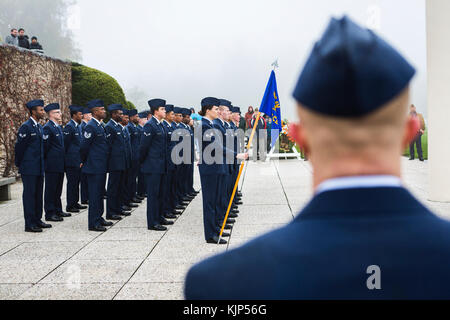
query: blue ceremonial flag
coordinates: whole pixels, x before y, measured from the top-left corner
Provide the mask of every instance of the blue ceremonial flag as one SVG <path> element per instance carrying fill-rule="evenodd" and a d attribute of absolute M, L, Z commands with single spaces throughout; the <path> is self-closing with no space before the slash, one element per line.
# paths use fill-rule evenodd
<path fill-rule="evenodd" d="M 272 118 L 272 126 L 271 128 L 272 132 L 272 146 L 274 145 L 279 136 L 279 135 L 273 133 L 281 132 L 282 128 L 281 112 L 276 80 L 275 72 L 272 70 L 269 80 L 268 84 L 266 88 L 264 96 L 261 104 L 260 111 Z M 279 131 L 273 131 L 277 129 Z"/>

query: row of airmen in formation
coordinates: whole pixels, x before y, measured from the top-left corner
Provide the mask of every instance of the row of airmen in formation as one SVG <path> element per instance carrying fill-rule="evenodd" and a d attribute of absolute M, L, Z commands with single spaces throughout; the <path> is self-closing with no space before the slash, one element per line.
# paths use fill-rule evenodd
<path fill-rule="evenodd" d="M 103 232 L 116 221 L 130 215 L 131 208 L 136 207 L 147 197 L 147 222 L 149 230 L 164 231 L 183 211 L 198 193 L 193 187 L 195 148 L 193 123 L 190 110 L 169 105 L 162 99 L 149 100 L 150 111 L 139 113 L 135 110 L 128 110 L 119 104 L 110 105 L 107 109 L 112 119 L 105 125 L 106 111 L 102 100 L 96 99 L 87 103 L 87 107 L 69 106 L 71 119 L 64 128 L 60 126 L 62 115 L 59 104 L 53 103 L 44 107 L 44 100 L 33 100 L 26 104 L 31 118 L 19 128 L 15 151 L 15 160 L 23 181 L 23 203 L 26 232 L 39 232 L 52 226 L 42 221 L 43 208 L 46 222 L 61 222 L 65 218 L 86 208 L 88 203 L 89 230 Z M 237 136 L 233 151 L 223 146 L 224 154 L 231 153 L 237 157 L 233 164 L 199 164 L 203 192 L 203 202 L 205 240 L 210 243 L 224 242 L 219 236 L 238 171 L 238 158 L 246 158 L 238 153 Z M 213 128 L 222 136 L 220 140 L 225 142 L 226 130 L 238 130 L 231 118 L 231 113 L 240 114 L 240 109 L 232 106 L 228 100 L 207 98 L 202 101 L 202 110 L 205 116 L 202 121 L 203 131 Z M 190 160 L 176 164 L 170 156 L 177 143 L 172 137 L 173 132 L 182 133 L 190 142 Z M 225 229 L 231 229 L 238 212 L 237 205 L 241 204 L 241 194 L 237 193 Z M 62 208 L 61 197 L 65 172 L 67 180 L 67 200 L 66 213 Z M 207 142 L 202 143 L 202 152 L 214 139 L 209 138 Z M 49 120 L 43 127 L 38 123 L 47 115 Z M 105 212 L 104 199 L 106 197 L 106 219 L 102 217 Z M 224 238 L 230 235 L 223 232 Z"/>

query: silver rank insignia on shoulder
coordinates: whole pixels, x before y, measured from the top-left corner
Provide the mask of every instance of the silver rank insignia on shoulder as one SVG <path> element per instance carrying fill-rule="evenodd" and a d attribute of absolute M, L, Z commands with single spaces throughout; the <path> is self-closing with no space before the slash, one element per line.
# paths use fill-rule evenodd
<path fill-rule="evenodd" d="M 144 135 L 147 136 L 151 136 L 151 133 L 148 133 L 144 132 Z"/>
<path fill-rule="evenodd" d="M 86 132 L 85 131 L 84 136 L 86 139 L 90 139 L 92 135 L 91 133 Z"/>
<path fill-rule="evenodd" d="M 64 135 L 69 135 L 69 133 L 68 132 L 64 132 Z M 75 135 L 77 135 L 76 133 Z"/>
<path fill-rule="evenodd" d="M 43 140 L 47 140 L 49 137 L 49 135 L 43 135 Z"/>
<path fill-rule="evenodd" d="M 112 134 L 109 134 L 105 137 L 109 138 L 111 135 Z"/>
<path fill-rule="evenodd" d="M 19 137 L 21 138 L 25 138 L 27 135 L 28 134 L 23 134 L 19 133 Z"/>

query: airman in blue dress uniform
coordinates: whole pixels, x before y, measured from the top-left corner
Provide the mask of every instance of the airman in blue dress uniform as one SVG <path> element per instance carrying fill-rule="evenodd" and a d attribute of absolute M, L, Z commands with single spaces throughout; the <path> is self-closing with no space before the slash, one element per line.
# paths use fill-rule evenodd
<path fill-rule="evenodd" d="M 88 192 L 87 175 L 82 172 L 81 173 L 80 191 L 81 201 L 81 205 L 87 205 L 88 203 Z M 81 132 L 81 140 L 83 140 L 84 132 L 86 126 L 92 118 L 92 114 L 89 108 L 84 107 L 82 113 L 82 121 L 80 126 Z"/>
<path fill-rule="evenodd" d="M 166 220 L 163 215 L 164 199 L 162 199 L 164 176 L 167 172 L 167 133 L 161 121 L 165 118 L 165 112 L 166 101 L 161 99 L 153 99 L 148 102 L 151 109 L 152 117 L 144 127 L 142 140 L 139 153 L 142 172 L 146 175 L 147 195 L 147 225 L 149 230 L 162 231 L 168 230 L 164 225 L 169 225 L 174 223 Z"/>
<path fill-rule="evenodd" d="M 144 200 L 146 196 L 146 192 L 145 175 L 142 173 L 140 164 L 139 163 L 139 168 L 137 186 L 137 198 L 140 200 Z M 137 127 L 139 134 L 139 147 L 141 142 L 143 134 L 143 128 L 148 120 L 149 116 L 149 111 L 144 111 L 146 112 L 141 112 L 138 114 L 139 118 L 139 124 Z"/>
<path fill-rule="evenodd" d="M 45 117 L 44 104 L 44 100 L 33 100 L 25 104 L 30 113 L 30 119 L 23 124 L 19 129 L 15 149 L 15 164 L 19 169 L 23 184 L 23 204 L 25 224 L 25 232 L 42 232 L 42 228 L 51 228 L 51 225 L 42 222 L 43 200 L 44 168 L 43 129 L 39 121 Z"/>
<path fill-rule="evenodd" d="M 104 190 L 106 179 L 106 174 L 108 169 L 109 149 L 105 130 L 100 122 L 106 118 L 106 112 L 104 108 L 104 101 L 97 99 L 89 102 L 87 105 L 92 113 L 93 117 L 91 121 L 85 126 L 80 152 L 82 164 L 82 173 L 86 174 L 88 179 L 89 207 L 88 215 L 89 221 L 89 230 L 100 232 L 106 231 L 106 226 L 111 226 L 112 222 L 107 221 L 102 218 L 104 211 Z"/>
<path fill-rule="evenodd" d="M 77 213 L 88 207 L 79 204 L 80 196 L 81 166 L 80 150 L 82 133 L 81 127 L 83 107 L 72 105 L 68 107 L 71 115 L 71 119 L 63 129 L 64 136 L 65 158 L 65 163 L 67 183 L 67 202 L 66 211 L 70 213 Z"/>
<path fill-rule="evenodd" d="M 188 132 L 190 139 L 190 160 L 187 164 L 186 173 L 186 192 L 188 197 L 194 199 L 198 193 L 193 187 L 194 172 L 195 152 L 195 139 L 194 135 L 193 122 L 191 118 L 192 111 L 184 107 L 182 111 L 183 117 L 183 122 Z"/>
<path fill-rule="evenodd" d="M 139 171 L 139 153 L 140 133 L 138 127 L 139 119 L 137 110 L 128 110 L 129 122 L 127 128 L 130 135 L 131 147 L 131 167 L 128 180 L 127 187 L 129 191 L 129 196 L 128 203 L 141 203 L 142 199 L 137 198 L 137 179 Z"/>
<path fill-rule="evenodd" d="M 130 211 L 134 208 L 138 207 L 137 203 L 132 202 L 132 195 L 131 191 L 128 187 L 131 177 L 130 173 L 132 165 L 132 155 L 131 136 L 128 130 L 129 116 L 129 109 L 123 109 L 123 114 L 121 122 L 118 124 L 122 127 L 123 135 L 125 142 L 126 167 L 124 174 L 125 180 L 121 187 L 120 192 L 122 196 L 122 210 L 126 211 Z"/>
<path fill-rule="evenodd" d="M 418 124 L 415 119 L 408 119 L 409 89 L 415 70 L 397 51 L 372 31 L 359 26 L 347 17 L 332 19 L 321 40 L 317 42 L 301 74 L 294 93 L 301 122 L 294 130 L 297 142 L 306 150 L 314 170 L 313 181 L 315 196 L 291 224 L 256 239 L 241 247 L 205 261 L 193 267 L 187 275 L 185 291 L 187 299 L 274 299 L 449 299 L 450 223 L 433 214 L 402 186 L 400 154 L 415 136 Z M 217 269 L 227 270 L 221 276 L 216 273 Z"/>
<path fill-rule="evenodd" d="M 62 115 L 59 103 L 53 103 L 48 105 L 44 108 L 49 118 L 49 120 L 43 128 L 44 161 L 45 165 L 45 182 L 44 205 L 46 221 L 60 222 L 63 221 L 63 217 L 69 217 L 71 214 L 63 212 L 61 200 L 65 168 L 65 158 L 64 135 L 60 123 L 62 119 Z"/>
<path fill-rule="evenodd" d="M 111 117 L 110 121 L 105 125 L 106 138 L 109 148 L 108 169 L 107 202 L 107 206 L 106 219 L 111 220 L 121 220 L 120 215 L 124 214 L 122 211 L 122 196 L 121 189 L 125 182 L 125 171 L 127 168 L 126 141 L 124 135 L 123 128 L 120 123 L 123 116 L 123 108 L 121 104 L 111 104 L 107 109 Z"/>

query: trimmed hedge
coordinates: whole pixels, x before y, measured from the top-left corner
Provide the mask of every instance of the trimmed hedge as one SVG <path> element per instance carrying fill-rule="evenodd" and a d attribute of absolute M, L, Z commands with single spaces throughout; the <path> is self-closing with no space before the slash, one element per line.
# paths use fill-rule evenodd
<path fill-rule="evenodd" d="M 72 104 L 85 106 L 88 101 L 95 99 L 101 99 L 105 102 L 105 107 L 114 103 L 118 103 L 127 106 L 127 101 L 123 90 L 116 80 L 107 74 L 98 70 L 76 63 L 72 63 Z"/>

